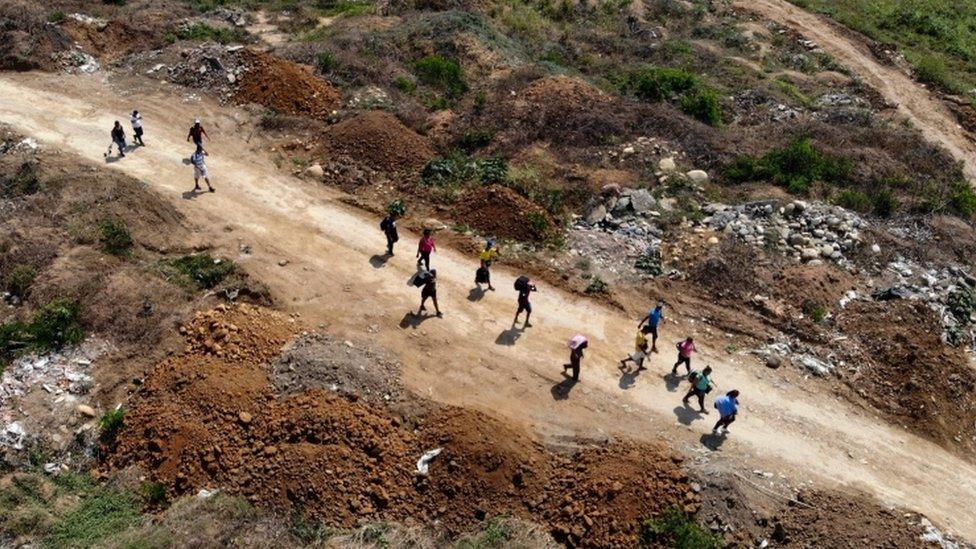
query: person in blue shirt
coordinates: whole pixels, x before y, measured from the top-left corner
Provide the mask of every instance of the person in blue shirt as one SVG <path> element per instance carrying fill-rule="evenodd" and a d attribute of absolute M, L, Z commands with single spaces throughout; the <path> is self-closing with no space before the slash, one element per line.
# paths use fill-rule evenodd
<path fill-rule="evenodd" d="M 663 300 L 659 300 L 654 308 L 643 318 L 638 326 L 639 329 L 646 324 L 649 328 L 649 332 L 652 337 L 650 352 L 658 353 L 656 342 L 658 338 L 658 325 L 664 320 L 663 311 L 663 307 L 665 303 Z"/>
<path fill-rule="evenodd" d="M 735 421 L 738 408 L 738 402 L 739 390 L 733 390 L 717 398 L 714 405 L 721 416 L 713 428 L 713 433 L 718 434 L 721 427 L 727 435 L 729 431 L 728 426 Z"/>

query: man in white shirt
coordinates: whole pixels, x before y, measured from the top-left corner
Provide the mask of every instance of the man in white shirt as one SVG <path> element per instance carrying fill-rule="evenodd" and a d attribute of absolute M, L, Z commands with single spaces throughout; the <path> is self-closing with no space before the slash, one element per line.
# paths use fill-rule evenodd
<path fill-rule="evenodd" d="M 136 110 L 134 110 L 130 118 L 131 123 L 134 133 L 134 142 L 141 146 L 145 146 L 142 138 L 143 134 L 142 118 L 140 113 Z"/>
<path fill-rule="evenodd" d="M 205 155 L 202 147 L 198 146 L 195 152 L 191 155 L 190 160 L 194 168 L 194 180 L 195 184 L 194 191 L 200 191 L 199 179 L 203 178 L 208 186 L 209 192 L 215 192 L 215 190 L 210 183 L 208 171 L 205 162 Z"/>

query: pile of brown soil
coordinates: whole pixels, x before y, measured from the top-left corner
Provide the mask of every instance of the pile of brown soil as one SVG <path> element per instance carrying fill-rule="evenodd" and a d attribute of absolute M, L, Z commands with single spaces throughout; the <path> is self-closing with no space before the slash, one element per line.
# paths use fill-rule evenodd
<path fill-rule="evenodd" d="M 792 305 L 797 309 L 801 309 L 805 300 L 817 305 L 827 307 L 832 309 L 848 291 L 856 287 L 856 282 L 853 276 L 848 273 L 828 264 L 815 266 L 807 265 L 790 265 L 780 270 L 773 275 L 773 295 Z"/>
<path fill-rule="evenodd" d="M 495 185 L 489 187 L 479 188 L 465 192 L 456 204 L 454 218 L 459 222 L 476 229 L 484 234 L 521 241 L 542 241 L 556 228 L 555 221 L 544 209 L 509 188 Z"/>
<path fill-rule="evenodd" d="M 860 373 L 849 380 L 851 387 L 890 421 L 907 427 L 916 433 L 949 448 L 961 449 L 970 453 L 976 448 L 976 374 L 969 366 L 963 349 L 947 347 L 941 340 L 941 324 L 935 313 L 922 302 L 906 301 L 854 303 L 838 315 L 837 321 L 842 331 L 854 340 L 857 346 L 845 346 L 845 350 L 856 354 L 848 361 L 860 366 Z"/>
<path fill-rule="evenodd" d="M 403 125 L 393 114 L 383 111 L 369 111 L 331 126 L 324 134 L 320 153 L 331 156 L 346 156 L 361 164 L 379 171 L 394 172 L 409 172 L 418 170 L 435 156 L 435 152 L 426 138 Z"/>
<path fill-rule="evenodd" d="M 191 321 L 180 327 L 179 331 L 187 340 L 186 352 L 204 355 L 212 355 L 229 361 L 266 362 L 279 354 L 281 349 L 296 331 L 296 325 L 293 319 L 283 315 L 270 313 L 266 311 L 246 304 L 233 307 L 219 305 L 214 310 L 196 313 Z"/>
<path fill-rule="evenodd" d="M 544 524 L 559 540 L 576 545 L 609 546 L 636 545 L 641 520 L 675 506 L 697 511 L 698 501 L 679 465 L 681 461 L 659 446 L 598 444 L 569 457 L 552 453 L 519 428 L 472 411 L 423 403 L 417 409 L 430 410 L 403 417 L 358 398 L 320 389 L 285 397 L 276 394 L 259 360 L 228 362 L 190 346 L 191 351 L 163 362 L 153 370 L 127 412 L 124 426 L 109 464 L 117 468 L 139 463 L 173 495 L 217 486 L 274 508 L 298 511 L 337 527 L 353 527 L 363 522 L 418 520 L 435 525 L 452 535 L 469 530 L 488 518 L 508 514 Z M 233 308 L 206 315 L 221 330 L 233 323 L 246 333 L 245 322 L 277 332 L 290 325 L 286 317 L 253 309 L 251 321 L 241 319 L 241 311 Z M 431 463 L 428 476 L 415 472 L 418 456 L 435 447 L 444 449 Z M 240 356 L 266 357 L 277 345 L 270 339 L 240 351 Z M 241 337 L 243 348 L 253 339 Z"/>
<path fill-rule="evenodd" d="M 235 99 L 242 102 L 252 102 L 285 114 L 307 116 L 317 119 L 324 120 L 339 106 L 341 99 L 340 95 L 330 84 L 314 75 L 310 67 L 299 65 L 270 54 L 248 49 L 241 53 L 249 70 L 241 77 L 239 85 L 235 93 Z"/>

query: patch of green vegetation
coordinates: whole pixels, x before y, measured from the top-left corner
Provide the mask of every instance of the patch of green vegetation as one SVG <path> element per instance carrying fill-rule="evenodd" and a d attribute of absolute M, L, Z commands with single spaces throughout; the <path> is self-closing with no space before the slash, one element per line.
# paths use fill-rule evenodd
<path fill-rule="evenodd" d="M 0 324 L 0 364 L 4 364 L 18 355 L 31 352 L 42 353 L 57 350 L 69 345 L 80 343 L 84 338 L 84 330 L 79 322 L 80 306 L 74 301 L 64 299 L 52 301 L 35 313 L 30 321 L 13 321 Z"/>
<path fill-rule="evenodd" d="M 725 171 L 725 177 L 731 183 L 738 183 L 750 181 L 770 181 L 777 185 L 785 188 L 795 194 L 807 194 L 814 182 L 840 183 L 846 179 L 852 169 L 852 163 L 849 159 L 826 154 L 815 148 L 808 137 L 799 137 L 784 147 L 770 150 L 761 158 L 746 156 L 737 158 Z"/>
<path fill-rule="evenodd" d="M 131 494 L 107 487 L 100 487 L 83 497 L 79 504 L 58 517 L 52 526 L 50 532 L 44 539 L 46 545 L 57 547 L 89 547 L 110 536 L 139 523 L 141 519 L 137 501 Z"/>
<path fill-rule="evenodd" d="M 488 129 L 472 129 L 464 133 L 456 142 L 457 147 L 469 154 L 477 150 L 485 147 L 491 143 L 495 136 L 495 132 Z"/>
<path fill-rule="evenodd" d="M 722 121 L 722 111 L 718 95 L 715 91 L 703 88 L 699 88 L 694 91 L 687 94 L 682 98 L 681 103 L 682 111 L 700 121 L 712 126 L 718 126 Z"/>
<path fill-rule="evenodd" d="M 698 86 L 698 78 L 694 74 L 680 69 L 657 67 L 647 67 L 630 74 L 625 85 L 627 90 L 638 98 L 648 101 L 662 101 L 671 99 L 694 89 Z"/>
<path fill-rule="evenodd" d="M 885 218 L 891 217 L 900 207 L 901 203 L 889 187 L 892 184 L 890 180 L 883 180 L 878 190 L 871 196 L 872 210 L 874 214 L 880 217 Z"/>
<path fill-rule="evenodd" d="M 406 207 L 405 202 L 401 199 L 396 199 L 391 201 L 387 208 L 388 214 L 396 217 L 401 218 L 406 214 Z"/>
<path fill-rule="evenodd" d="M 339 63 L 338 59 L 334 53 L 327 51 L 322 51 L 316 54 L 315 61 L 316 66 L 321 73 L 325 74 L 329 74 L 338 67 Z"/>
<path fill-rule="evenodd" d="M 211 40 L 223 44 L 227 44 L 237 42 L 242 42 L 246 37 L 246 32 L 236 27 L 220 28 L 216 28 L 202 22 L 200 22 L 180 27 L 175 33 L 176 37 L 182 40 L 204 41 Z"/>
<path fill-rule="evenodd" d="M 446 58 L 436 55 L 430 55 L 415 61 L 412 66 L 415 73 L 421 82 L 443 92 L 451 98 L 459 97 L 469 90 L 468 85 L 465 80 L 462 68 L 456 60 Z"/>
<path fill-rule="evenodd" d="M 37 275 L 37 271 L 32 265 L 18 265 L 10 270 L 3 279 L 3 286 L 4 290 L 12 295 L 22 299 L 27 296 L 29 289 Z"/>
<path fill-rule="evenodd" d="M 586 294 L 601 294 L 605 295 L 609 293 L 609 285 L 598 276 L 594 275 L 585 290 Z"/>
<path fill-rule="evenodd" d="M 157 482 L 143 482 L 140 487 L 140 491 L 144 501 L 150 505 L 157 507 L 162 505 L 167 502 L 166 487 L 164 484 Z"/>
<path fill-rule="evenodd" d="M 516 39 L 528 44 L 540 44 L 546 42 L 554 23 L 531 2 L 525 2 L 518 0 L 510 0 L 501 4 L 500 12 L 497 17 L 503 28 L 509 29 Z"/>
<path fill-rule="evenodd" d="M 483 529 L 473 536 L 459 540 L 456 549 L 488 549 L 506 547 L 513 534 L 513 529 L 510 522 L 501 517 L 496 517 L 487 522 Z"/>
<path fill-rule="evenodd" d="M 804 314 L 808 315 L 814 323 L 823 323 L 829 313 L 829 309 L 822 304 L 813 301 L 808 299 L 802 303 L 801 308 Z"/>
<path fill-rule="evenodd" d="M 210 289 L 216 287 L 226 278 L 235 272 L 236 267 L 233 261 L 224 259 L 215 258 L 207 254 L 196 254 L 182 257 L 165 263 L 164 270 L 175 270 L 176 279 L 179 284 L 186 287 L 195 287 L 199 289 Z"/>
<path fill-rule="evenodd" d="M 107 410 L 99 421 L 99 439 L 101 443 L 107 446 L 112 446 L 115 442 L 118 434 L 121 430 L 124 424 L 125 410 L 122 408 Z"/>
<path fill-rule="evenodd" d="M 433 159 L 426 164 L 421 173 L 421 180 L 424 185 L 438 187 L 452 187 L 457 188 L 477 181 L 483 184 L 504 183 L 507 179 L 508 168 L 504 160 L 496 157 L 484 159 L 473 158 L 458 149 L 443 156 Z"/>
<path fill-rule="evenodd" d="M 664 544 L 677 549 L 717 549 L 722 547 L 721 541 L 708 531 L 697 524 L 692 516 L 677 508 L 673 507 L 666 510 L 662 517 L 646 520 L 643 525 L 642 536 L 642 543 L 658 546 Z"/>
<path fill-rule="evenodd" d="M 122 256 L 127 255 L 133 246 L 134 242 L 124 222 L 118 219 L 109 218 L 101 221 L 98 225 L 99 239 L 104 251 L 113 255 Z"/>
<path fill-rule="evenodd" d="M 66 13 L 60 10 L 56 10 L 51 12 L 48 16 L 48 21 L 57 24 L 63 22 L 67 18 Z"/>
<path fill-rule="evenodd" d="M 404 76 L 399 76 L 395 78 L 393 83 L 395 87 L 403 93 L 408 95 L 412 95 L 416 90 L 417 85 L 413 80 L 408 77 Z"/>
<path fill-rule="evenodd" d="M 865 193 L 855 189 L 843 189 L 834 199 L 834 203 L 846 209 L 862 213 L 866 213 L 871 210 L 872 204 L 871 198 Z"/>
<path fill-rule="evenodd" d="M 796 101 L 802 106 L 807 109 L 812 110 L 816 108 L 815 102 L 810 97 L 805 94 L 793 83 L 783 78 L 777 78 L 775 82 L 778 88 L 785 94 Z"/>
<path fill-rule="evenodd" d="M 964 218 L 971 218 L 976 212 L 976 193 L 968 182 L 964 181 L 958 181 L 951 185 L 949 191 L 949 206 L 952 212 Z"/>
<path fill-rule="evenodd" d="M 20 167 L 14 175 L 0 178 L 0 196 L 7 198 L 30 195 L 40 191 L 40 181 L 36 171 L 36 167 L 33 163 L 25 162 Z"/>
<path fill-rule="evenodd" d="M 319 1 L 321 7 L 325 8 L 325 15 L 330 16 L 338 16 L 353 17 L 367 14 L 373 10 L 373 3 L 368 1 L 356 0 L 340 0 L 336 1 Z"/>
<path fill-rule="evenodd" d="M 493 157 L 484 159 L 478 161 L 479 175 L 480 182 L 485 185 L 498 184 L 506 182 L 508 178 L 508 166 L 504 159 L 500 157 Z"/>

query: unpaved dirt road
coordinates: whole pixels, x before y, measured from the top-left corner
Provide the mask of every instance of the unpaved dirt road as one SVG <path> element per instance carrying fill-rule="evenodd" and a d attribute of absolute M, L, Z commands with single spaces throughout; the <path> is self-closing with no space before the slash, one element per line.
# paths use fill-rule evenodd
<path fill-rule="evenodd" d="M 101 163 L 112 121 L 135 107 L 143 113 L 148 146 L 109 166 L 139 179 L 173 203 L 199 228 L 202 240 L 216 243 L 219 253 L 233 258 L 269 287 L 284 308 L 300 313 L 311 324 L 325 323 L 348 339 L 366 339 L 397 352 L 404 362 L 406 383 L 414 390 L 439 401 L 477 408 L 529 427 L 553 443 L 572 436 L 666 439 L 700 463 L 720 463 L 750 474 L 755 468 L 782 474 L 792 482 L 863 490 L 885 501 L 923 512 L 941 525 L 976 540 L 976 514 L 967 511 L 976 503 L 976 467 L 931 443 L 885 424 L 828 394 L 803 391 L 750 360 L 744 362 L 709 348 L 705 332 L 690 321 L 663 327 L 664 350 L 628 390 L 616 363 L 631 348 L 635 319 L 544 285 L 534 297 L 534 327 L 524 331 L 511 328 L 516 299 L 511 285 L 516 274 L 499 265 L 495 276 L 498 290 L 477 301 L 471 292 L 477 259 L 444 249 L 433 256 L 445 318 L 414 319 L 407 313 L 418 305 L 420 291 L 406 284 L 414 269 L 415 235 L 403 234 L 398 255 L 384 264 L 378 257 L 385 245 L 375 219 L 342 205 L 337 191 L 283 174 L 263 152 L 247 144 L 238 123 L 246 115 L 205 101 L 185 103 L 174 89 L 156 84 L 139 91 L 113 89 L 104 75 L 0 74 L 0 119 L 44 144 Z M 720 389 L 740 388 L 745 409 L 730 438 L 714 452 L 702 447 L 716 414 L 700 418 L 680 407 L 680 389 L 662 376 L 673 360 L 670 343 L 685 333 L 698 333 L 703 351 L 697 361 L 714 363 Z M 200 115 L 214 141 L 207 146 L 217 194 L 192 195 L 191 169 L 181 161 L 191 151 L 185 140 L 186 125 Z M 591 338 L 580 383 L 564 398 L 552 392 L 567 356 L 566 340 L 578 331 Z M 253 247 L 250 256 L 238 252 L 241 241 Z"/>
<path fill-rule="evenodd" d="M 793 29 L 814 42 L 839 62 L 859 75 L 865 83 L 877 90 L 887 101 L 898 106 L 898 111 L 911 120 L 915 127 L 920 130 L 927 140 L 941 144 L 958 160 L 964 163 L 964 175 L 976 185 L 976 143 L 971 135 L 959 125 L 955 117 L 937 96 L 914 81 L 896 67 L 883 64 L 877 60 L 865 43 L 855 38 L 850 31 L 828 18 L 808 12 L 784 0 L 736 0 L 733 4 L 743 10 L 750 11 L 779 24 Z"/>

